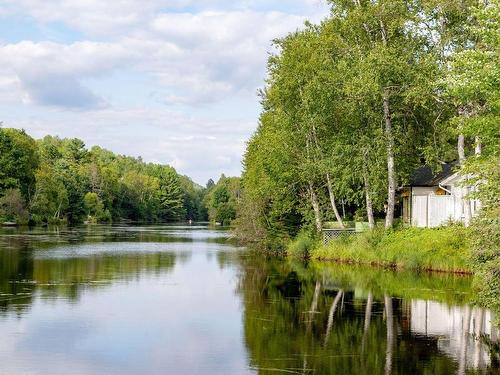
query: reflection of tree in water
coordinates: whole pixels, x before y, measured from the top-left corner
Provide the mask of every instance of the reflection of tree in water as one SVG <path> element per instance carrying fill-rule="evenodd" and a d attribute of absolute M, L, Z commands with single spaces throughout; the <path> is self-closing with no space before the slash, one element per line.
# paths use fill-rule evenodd
<path fill-rule="evenodd" d="M 93 225 L 81 227 L 43 227 L 12 229 L 0 228 L 0 312 L 8 310 L 22 312 L 31 305 L 34 291 L 39 292 L 45 297 L 63 297 L 76 300 L 84 288 L 95 288 L 109 284 L 114 281 L 134 279 L 146 274 L 153 275 L 172 270 L 176 262 L 186 262 L 191 255 L 190 251 L 175 251 L 175 244 L 185 244 L 184 249 L 190 250 L 190 245 L 202 244 L 221 245 L 226 244 L 225 232 L 207 231 L 206 227 L 154 226 L 135 226 Z M 137 243 L 137 251 L 121 252 L 118 244 L 116 251 L 84 255 L 73 254 L 63 258 L 58 257 L 59 246 L 92 245 L 97 249 L 98 244 L 124 243 Z M 165 248 L 147 252 L 139 252 L 142 243 L 167 244 Z M 221 265 L 230 261 L 230 254 L 216 254 Z M 52 255 L 41 258 L 36 255 L 48 255 L 44 250 L 56 250 Z M 170 242 L 174 251 L 168 251 Z"/>
<path fill-rule="evenodd" d="M 437 374 L 455 373 L 459 368 L 459 359 L 440 351 L 439 337 L 412 332 L 412 306 L 405 293 L 414 298 L 424 298 L 431 288 L 438 297 L 450 304 L 461 304 L 470 293 L 470 279 L 424 275 L 419 283 L 419 276 L 414 274 L 396 274 L 388 271 L 364 269 L 342 266 L 324 266 L 294 264 L 269 260 L 245 258 L 240 276 L 239 291 L 244 299 L 244 325 L 245 341 L 249 354 L 250 367 L 258 369 L 260 374 L 288 373 L 297 374 L 416 374 L 420 373 Z M 439 293 L 439 287 L 447 290 L 451 281 L 456 293 Z"/>
<path fill-rule="evenodd" d="M 100 287 L 108 285 L 117 280 L 125 280 L 138 279 L 145 275 L 159 275 L 174 268 L 176 261 L 186 261 L 190 254 L 184 253 L 158 252 L 103 254 L 81 257 L 55 258 L 34 258 L 34 251 L 27 246 L 16 250 L 12 249 L 0 252 L 0 311 L 13 310 L 21 312 L 31 305 L 34 291 L 38 292 L 44 297 L 62 297 L 73 300 L 77 299 L 83 289 Z"/>

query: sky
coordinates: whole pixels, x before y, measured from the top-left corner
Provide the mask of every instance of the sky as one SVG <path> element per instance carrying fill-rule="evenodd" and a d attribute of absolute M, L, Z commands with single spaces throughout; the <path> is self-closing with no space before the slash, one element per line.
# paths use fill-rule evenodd
<path fill-rule="evenodd" d="M 303 26 L 305 20 L 320 21 L 329 11 L 324 0 L 7 0 L 0 0 L 0 119 L 5 127 L 23 128 L 36 139 L 48 134 L 81 139 L 89 146 L 99 145 L 117 153 L 142 157 L 145 161 L 170 164 L 202 185 L 210 178 L 217 179 L 220 174 L 239 175 L 245 144 L 257 126 L 260 106 L 256 91 L 264 86 L 267 56 L 272 49 L 271 41 Z"/>

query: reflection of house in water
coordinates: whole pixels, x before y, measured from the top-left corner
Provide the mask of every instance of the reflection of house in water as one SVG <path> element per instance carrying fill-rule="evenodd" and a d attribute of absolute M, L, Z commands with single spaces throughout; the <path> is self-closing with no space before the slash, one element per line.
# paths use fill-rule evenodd
<path fill-rule="evenodd" d="M 484 343 L 476 339 L 483 334 L 488 335 L 492 341 L 497 341 L 499 337 L 499 332 L 492 324 L 493 316 L 489 310 L 468 306 L 455 306 L 451 307 L 443 303 L 421 300 L 411 300 L 410 328 L 412 333 L 437 338 L 439 350 L 458 360 L 459 366 L 459 373 L 464 372 L 466 367 L 479 369 L 487 367 L 491 361 L 488 350 Z"/>

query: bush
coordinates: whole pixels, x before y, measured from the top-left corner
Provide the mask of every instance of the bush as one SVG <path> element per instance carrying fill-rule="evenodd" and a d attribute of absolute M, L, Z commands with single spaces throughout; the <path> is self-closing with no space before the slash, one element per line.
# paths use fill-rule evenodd
<path fill-rule="evenodd" d="M 475 288 L 478 292 L 477 297 L 477 302 L 482 305 L 492 309 L 496 315 L 496 324 L 500 326 L 500 221 L 499 217 L 500 213 L 500 204 L 483 211 L 479 217 L 475 219 L 471 227 L 470 236 L 470 240 L 472 248 L 472 260 L 474 269 L 476 273 L 475 282 Z"/>
<path fill-rule="evenodd" d="M 293 241 L 289 243 L 287 250 L 288 255 L 295 258 L 306 259 L 310 258 L 311 252 L 315 248 L 316 244 L 315 240 L 309 233 L 305 232 L 301 232 Z"/>

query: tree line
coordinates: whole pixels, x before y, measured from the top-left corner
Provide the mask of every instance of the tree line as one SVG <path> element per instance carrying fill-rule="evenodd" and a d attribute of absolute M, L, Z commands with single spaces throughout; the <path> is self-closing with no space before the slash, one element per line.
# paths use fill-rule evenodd
<path fill-rule="evenodd" d="M 240 236 L 246 240 L 290 238 L 302 228 L 319 232 L 326 221 L 337 221 L 342 228 L 345 214 L 367 221 L 371 229 L 375 228 L 377 218 L 383 219 L 384 228 L 392 228 L 398 215 L 397 189 L 405 183 L 416 168 L 425 164 L 431 165 L 437 173 L 444 162 L 458 160 L 460 168 L 471 184 L 477 185 L 484 212 L 498 212 L 499 192 L 499 116 L 499 0 L 330 0 L 331 14 L 319 24 L 307 23 L 304 28 L 274 42 L 277 51 L 269 56 L 266 86 L 260 93 L 262 108 L 258 129 L 249 141 L 245 155 L 238 223 Z"/>
<path fill-rule="evenodd" d="M 171 166 L 144 162 L 142 159 L 119 155 L 97 146 L 87 149 L 83 141 L 76 139 L 63 139 L 49 135 L 36 141 L 23 130 L 0 128 L 0 218 L 2 222 L 28 223 L 39 224 L 56 223 L 106 222 L 124 220 L 136 222 L 203 221 L 211 220 L 227 223 L 235 216 L 235 208 L 227 189 L 229 179 L 223 175 L 216 185 L 211 179 L 205 188 L 195 183 L 189 177 L 178 174 Z"/>

